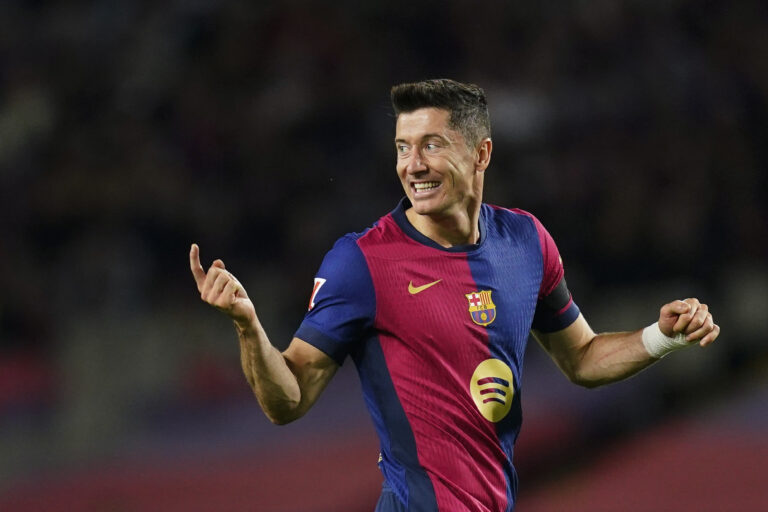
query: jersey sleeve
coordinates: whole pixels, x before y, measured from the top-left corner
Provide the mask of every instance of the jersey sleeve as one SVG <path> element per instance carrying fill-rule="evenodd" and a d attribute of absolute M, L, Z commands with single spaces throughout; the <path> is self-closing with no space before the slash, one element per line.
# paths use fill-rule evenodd
<path fill-rule="evenodd" d="M 356 242 L 356 235 L 347 235 L 337 241 L 333 248 L 326 255 L 316 275 L 308 311 L 294 336 L 314 346 L 324 352 L 341 365 L 356 343 L 362 339 L 366 330 L 372 327 L 375 314 L 375 294 L 372 280 L 365 258 Z"/>
<path fill-rule="evenodd" d="M 553 239 L 538 219 L 531 215 L 538 232 L 543 262 L 543 273 L 532 328 L 544 332 L 554 332 L 565 328 L 572 324 L 580 314 L 580 310 L 573 300 L 564 277 L 564 269 L 561 256 Z"/>

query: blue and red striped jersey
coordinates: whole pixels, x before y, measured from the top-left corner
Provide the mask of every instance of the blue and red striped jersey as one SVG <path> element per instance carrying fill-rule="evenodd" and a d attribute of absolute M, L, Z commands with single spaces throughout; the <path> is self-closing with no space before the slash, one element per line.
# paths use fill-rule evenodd
<path fill-rule="evenodd" d="M 579 310 L 564 286 L 562 263 L 554 241 L 538 220 L 527 212 L 482 204 L 480 216 L 480 237 L 477 244 L 445 248 L 418 232 L 408 221 L 404 211 L 411 205 L 404 198 L 396 208 L 364 232 L 342 236 L 327 254 L 317 274 L 309 310 L 295 336 L 321 349 L 341 365 L 349 355 L 358 369 L 365 401 L 380 439 L 381 453 L 379 465 L 387 483 L 408 510 L 435 510 L 508 511 L 513 509 L 518 480 L 512 462 L 514 445 L 522 422 L 520 400 L 523 357 L 531 328 L 550 333 L 565 328 L 579 316 Z M 566 296 L 553 304 L 552 296 L 565 290 Z"/>

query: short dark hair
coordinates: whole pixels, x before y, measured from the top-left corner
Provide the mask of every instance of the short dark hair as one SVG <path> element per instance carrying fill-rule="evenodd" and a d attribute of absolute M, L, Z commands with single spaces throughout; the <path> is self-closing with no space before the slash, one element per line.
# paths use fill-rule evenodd
<path fill-rule="evenodd" d="M 449 79 L 432 79 L 413 83 L 405 83 L 393 86 L 391 90 L 391 100 L 396 117 L 403 113 L 408 113 L 423 108 L 435 108 L 447 110 L 450 114 L 449 125 L 452 129 L 459 131 L 464 137 L 468 146 L 475 147 L 483 139 L 491 136 L 490 121 L 485 94 L 482 88 L 473 84 L 466 84 Z"/>

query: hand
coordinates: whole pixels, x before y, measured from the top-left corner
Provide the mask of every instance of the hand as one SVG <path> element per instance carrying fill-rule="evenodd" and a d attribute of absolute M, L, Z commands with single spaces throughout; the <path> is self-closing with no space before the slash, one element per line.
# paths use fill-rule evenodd
<path fill-rule="evenodd" d="M 663 334 L 669 337 L 673 337 L 680 333 L 684 333 L 688 342 L 697 342 L 703 347 L 713 343 L 720 333 L 720 327 L 715 324 L 706 304 L 701 304 L 697 298 L 688 298 L 683 301 L 677 300 L 661 307 L 659 321 L 659 327 Z"/>
<path fill-rule="evenodd" d="M 190 250 L 190 267 L 202 300 L 215 307 L 233 319 L 239 328 L 244 329 L 250 326 L 256 316 L 255 309 L 244 288 L 238 280 L 229 272 L 225 268 L 223 261 L 217 258 L 206 273 L 199 260 L 199 247 L 193 243 Z"/>

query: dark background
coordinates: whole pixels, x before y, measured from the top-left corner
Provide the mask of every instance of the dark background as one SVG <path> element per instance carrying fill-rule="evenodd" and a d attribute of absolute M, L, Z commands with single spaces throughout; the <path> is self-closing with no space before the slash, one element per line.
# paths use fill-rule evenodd
<path fill-rule="evenodd" d="M 515 459 L 521 473 L 520 510 L 758 510 L 768 502 L 764 462 L 768 456 L 768 264 L 768 6 L 760 1 L 353 2 L 3 1 L 0 16 L 0 508 L 12 510 L 166 510 L 371 511 L 378 495 L 377 445 L 351 363 L 346 363 L 313 411 L 296 424 L 275 428 L 261 414 L 240 373 L 238 346 L 229 321 L 200 301 L 188 268 L 189 243 L 199 242 L 205 266 L 219 256 L 245 285 L 274 344 L 284 348 L 302 318 L 315 272 L 324 254 L 344 232 L 361 230 L 393 208 L 403 193 L 395 176 L 390 85 L 440 76 L 480 84 L 490 103 L 495 153 L 485 182 L 488 202 L 529 210 L 540 218 L 560 246 L 571 292 L 597 331 L 637 329 L 654 322 L 662 303 L 695 295 L 710 305 L 723 332 L 715 346 L 676 353 L 629 381 L 592 391 L 570 385 L 534 342 L 528 353 L 523 384 L 524 424 Z"/>

